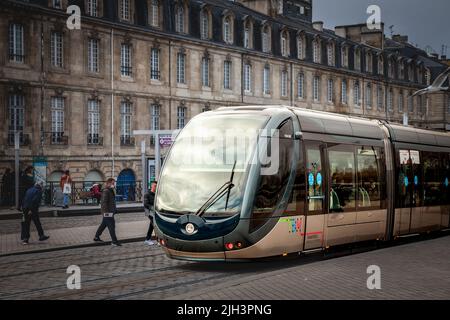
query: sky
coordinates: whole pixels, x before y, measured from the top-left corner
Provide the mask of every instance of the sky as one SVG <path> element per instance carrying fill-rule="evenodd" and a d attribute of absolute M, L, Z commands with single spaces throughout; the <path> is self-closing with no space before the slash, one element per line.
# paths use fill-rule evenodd
<path fill-rule="evenodd" d="M 370 15 L 365 12 L 370 5 L 378 5 L 381 9 L 381 19 L 385 24 L 385 35 L 390 36 L 391 32 L 388 28 L 393 25 L 394 34 L 409 35 L 409 42 L 423 49 L 430 45 L 436 53 L 441 54 L 442 48 L 442 44 L 448 46 L 446 53 L 450 57 L 450 0 L 313 0 L 313 21 L 323 21 L 326 28 L 332 29 L 336 26 L 341 25 L 365 23 Z"/>

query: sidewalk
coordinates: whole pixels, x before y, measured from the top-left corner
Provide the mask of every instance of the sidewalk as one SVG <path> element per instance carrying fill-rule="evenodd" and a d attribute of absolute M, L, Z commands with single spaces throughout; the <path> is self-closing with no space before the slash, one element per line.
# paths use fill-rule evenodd
<path fill-rule="evenodd" d="M 22 245 L 19 233 L 7 234 L 0 234 L 0 257 L 7 255 L 19 253 L 35 252 L 87 246 L 92 245 L 96 245 L 93 241 L 94 235 L 99 225 L 88 226 L 48 230 L 46 234 L 50 236 L 50 239 L 44 242 L 39 242 L 37 234 L 33 230 L 29 245 Z M 148 219 L 144 221 L 140 221 L 116 223 L 116 233 L 118 238 L 121 242 L 133 240 L 144 240 L 148 227 Z M 107 228 L 102 235 L 102 240 L 107 241 L 111 241 Z"/>
<path fill-rule="evenodd" d="M 76 216 L 91 215 L 95 215 L 100 213 L 100 206 L 96 205 L 74 205 L 66 209 L 62 209 L 61 207 L 47 206 L 40 207 L 39 211 L 40 213 L 40 217 L 55 217 Z M 118 213 L 139 212 L 144 211 L 143 204 L 141 203 L 127 203 L 123 204 L 118 204 L 117 207 Z M 0 220 L 22 219 L 21 218 L 22 213 L 16 209 L 4 208 L 0 210 Z"/>

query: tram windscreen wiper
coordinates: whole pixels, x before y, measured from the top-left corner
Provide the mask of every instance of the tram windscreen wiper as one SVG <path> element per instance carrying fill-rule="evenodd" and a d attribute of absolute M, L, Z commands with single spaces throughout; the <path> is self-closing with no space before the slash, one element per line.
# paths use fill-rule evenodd
<path fill-rule="evenodd" d="M 230 192 L 233 187 L 236 186 L 231 182 L 233 182 L 235 169 L 237 161 L 235 161 L 231 174 L 230 180 L 225 183 L 208 199 L 196 213 L 196 215 L 201 216 L 212 206 L 220 199 L 226 194 L 227 194 L 226 206 L 225 209 L 226 209 L 228 204 Z"/>

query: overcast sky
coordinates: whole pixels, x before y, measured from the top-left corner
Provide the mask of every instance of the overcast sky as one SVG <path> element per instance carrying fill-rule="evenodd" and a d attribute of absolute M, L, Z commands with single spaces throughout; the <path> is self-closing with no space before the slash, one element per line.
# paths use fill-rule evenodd
<path fill-rule="evenodd" d="M 450 56 L 450 0 L 313 0 L 313 21 L 323 21 L 326 28 L 333 29 L 337 25 L 365 23 L 370 15 L 366 14 L 368 6 L 374 4 L 380 6 L 381 10 L 381 18 L 385 25 L 385 35 L 390 36 L 389 26 L 394 25 L 394 34 L 409 35 L 409 43 L 416 44 L 423 49 L 428 45 L 432 47 L 437 53 L 441 54 L 442 44 L 448 45 L 447 56 Z"/>

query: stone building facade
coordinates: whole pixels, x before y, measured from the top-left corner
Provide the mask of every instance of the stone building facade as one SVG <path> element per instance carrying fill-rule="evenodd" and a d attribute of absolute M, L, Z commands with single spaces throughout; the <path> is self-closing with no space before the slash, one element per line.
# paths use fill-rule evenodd
<path fill-rule="evenodd" d="M 4 0 L 0 5 L 0 122 L 0 173 L 13 165 L 14 153 L 12 136 L 15 130 L 21 133 L 21 158 L 23 166 L 31 163 L 36 156 L 45 157 L 48 162 L 47 177 L 51 180 L 57 178 L 62 169 L 70 169 L 74 179 L 79 181 L 117 176 L 126 169 L 137 177 L 141 177 L 140 140 L 149 138 L 132 136 L 132 131 L 139 129 L 173 130 L 183 127 L 195 114 L 222 106 L 241 105 L 282 104 L 398 122 L 402 122 L 404 113 L 408 114 L 410 124 L 444 130 L 449 122 L 450 95 L 444 92 L 431 97 L 407 98 L 414 92 L 425 87 L 445 68 L 422 51 L 409 45 L 404 36 L 386 40 L 383 30 L 370 30 L 364 25 L 337 27 L 334 31 L 323 28 L 323 23 L 312 21 L 312 0 L 241 0 L 237 1 L 195 0 L 41 0 L 16 1 Z M 81 30 L 70 30 L 66 24 L 69 15 L 65 11 L 70 4 L 81 8 Z M 154 145 L 148 142 L 146 153 L 151 157 L 154 153 Z"/>

